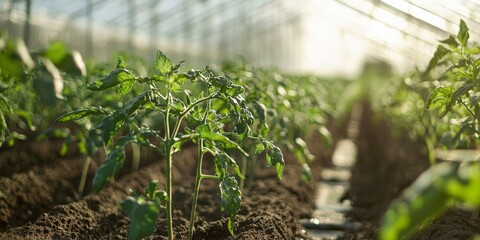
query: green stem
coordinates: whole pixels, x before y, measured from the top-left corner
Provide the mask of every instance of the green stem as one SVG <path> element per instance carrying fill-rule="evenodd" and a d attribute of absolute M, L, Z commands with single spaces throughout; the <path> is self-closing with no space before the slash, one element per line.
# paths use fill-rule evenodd
<path fill-rule="evenodd" d="M 178 133 L 181 123 L 188 112 L 194 108 L 194 107 L 203 102 L 213 99 L 213 94 L 212 94 L 207 97 L 200 99 L 194 102 L 189 106 L 182 112 L 179 115 L 178 121 L 176 123 L 173 133 L 174 136 Z"/>
<path fill-rule="evenodd" d="M 169 141 L 166 144 L 166 154 L 165 158 L 166 162 L 166 182 L 167 202 L 166 209 L 167 221 L 167 225 L 168 239 L 171 240 L 173 239 L 173 231 L 172 210 L 172 175 L 171 171 L 172 165 L 172 145 Z"/>
<path fill-rule="evenodd" d="M 431 140 L 431 138 L 426 140 L 426 144 L 428 149 L 428 156 L 430 164 L 430 165 L 434 165 L 436 161 L 435 162 L 435 158 L 434 147 L 433 140 Z"/>
<path fill-rule="evenodd" d="M 250 158 L 250 164 L 248 164 L 248 178 L 245 180 L 247 181 L 246 186 L 248 189 L 252 187 L 254 178 L 255 178 L 255 172 L 256 162 L 256 158 L 255 156 Z M 244 175 L 245 177 L 247 176 L 245 175 Z"/>
<path fill-rule="evenodd" d="M 201 181 L 204 176 L 202 173 L 202 167 L 204 152 L 203 148 L 203 144 L 204 140 L 200 138 L 198 148 L 198 163 L 196 173 L 196 177 L 194 189 L 194 195 L 192 200 L 192 204 L 188 232 L 188 239 L 191 240 L 193 237 L 194 225 L 196 217 L 196 210 Z"/>
<path fill-rule="evenodd" d="M 78 189 L 79 196 L 82 197 L 85 185 L 86 179 L 88 173 L 88 169 L 90 165 L 91 159 L 91 157 L 87 155 L 85 159 L 84 165 L 83 167 L 82 174 Z"/>
<path fill-rule="evenodd" d="M 241 161 L 241 172 L 244 177 L 244 178 L 241 178 L 239 182 L 239 187 L 242 192 L 243 192 L 245 186 L 245 176 L 247 176 L 247 166 L 248 166 L 247 162 L 247 158 L 244 156 L 242 156 Z"/>
<path fill-rule="evenodd" d="M 135 144 L 131 144 L 132 154 L 132 165 L 131 167 L 133 172 L 134 172 L 138 171 L 140 162 L 140 146 Z"/>
<path fill-rule="evenodd" d="M 165 155 L 166 165 L 166 180 L 167 204 L 166 209 L 167 221 L 167 225 L 168 239 L 171 240 L 173 239 L 173 231 L 172 208 L 172 174 L 171 170 L 172 166 L 172 152 L 173 138 L 171 138 L 170 125 L 170 108 L 172 100 L 170 90 L 167 93 L 167 108 L 165 116 L 165 151 L 166 157 Z"/>
<path fill-rule="evenodd" d="M 203 179 L 218 180 L 219 180 L 219 177 L 215 175 L 202 174 L 201 178 Z"/>

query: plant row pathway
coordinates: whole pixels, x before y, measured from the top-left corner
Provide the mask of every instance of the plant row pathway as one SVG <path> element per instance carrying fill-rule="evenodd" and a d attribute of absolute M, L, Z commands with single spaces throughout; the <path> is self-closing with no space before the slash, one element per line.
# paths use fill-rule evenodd
<path fill-rule="evenodd" d="M 350 184 L 351 171 L 356 161 L 357 149 L 355 141 L 359 131 L 359 123 L 361 115 L 361 106 L 355 106 L 352 112 L 351 119 L 348 125 L 347 134 L 347 138 L 338 141 L 332 157 L 332 164 L 323 168 L 321 174 L 321 181 L 318 185 L 315 202 L 315 207 L 311 219 L 303 219 L 302 224 L 307 229 L 307 233 L 312 239 L 317 240 L 336 239 L 342 237 L 346 232 L 356 228 L 360 225 L 355 222 L 348 222 L 345 215 L 351 210 L 351 202 L 343 199 Z"/>

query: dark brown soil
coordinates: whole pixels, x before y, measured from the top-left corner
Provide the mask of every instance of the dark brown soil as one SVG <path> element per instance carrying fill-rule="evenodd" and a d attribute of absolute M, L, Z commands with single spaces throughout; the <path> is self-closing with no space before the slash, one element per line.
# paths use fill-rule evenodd
<path fill-rule="evenodd" d="M 378 226 L 381 219 L 391 201 L 400 195 L 429 165 L 425 143 L 409 138 L 406 133 L 399 136 L 393 136 L 391 123 L 379 114 L 373 112 L 368 104 L 363 104 L 363 111 L 360 126 L 360 131 L 357 141 L 358 150 L 357 163 L 352 172 L 351 187 L 345 198 L 353 200 L 353 209 L 349 214 L 350 220 L 362 223 L 361 228 L 356 231 L 348 233 L 344 239 L 363 239 L 367 240 L 377 239 Z M 420 231 L 414 238 L 419 240 L 428 239 L 469 239 L 475 234 L 480 234 L 480 218 L 469 211 L 458 209 L 452 209 L 437 219 L 434 223 Z"/>
<path fill-rule="evenodd" d="M 32 157 L 28 167 L 22 167 L 10 174 L 4 173 L 9 167 L 4 167 L 0 179 L 0 239 L 126 239 L 129 222 L 127 216 L 118 208 L 118 203 L 128 195 L 130 188 L 140 193 L 151 179 L 157 179 L 162 186 L 164 182 L 163 163 L 157 155 L 142 152 L 142 165 L 138 172 L 131 173 L 127 162 L 123 172 L 117 177 L 116 181 L 97 194 L 91 194 L 78 201 L 74 196 L 80 177 L 84 158 L 74 154 L 66 158 L 60 158 L 54 154 L 58 147 L 53 150 L 48 145 L 38 147 L 47 152 L 52 152 L 50 162 L 38 157 Z M 306 185 L 300 178 L 301 169 L 291 152 L 284 151 L 284 156 L 287 164 L 282 181 L 277 180 L 275 170 L 266 166 L 262 160 L 254 184 L 251 189 L 244 191 L 242 207 L 235 219 L 235 236 L 230 236 L 226 226 L 228 218 L 219 210 L 218 182 L 211 180 L 203 180 L 198 204 L 195 239 L 287 239 L 304 238 L 305 234 L 299 222 L 301 218 L 309 217 L 312 207 L 316 181 L 320 178 L 316 174 L 331 153 L 322 147 L 318 136 L 314 135 L 309 142 L 312 153 L 318 157 L 312 167 L 315 180 Z M 178 239 L 186 238 L 194 180 L 196 149 L 188 146 L 184 151 L 174 156 L 174 164 L 173 173 L 175 190 L 173 196 L 175 234 Z M 157 229 L 152 239 L 164 238 L 166 234 L 165 216 L 160 215 Z M 15 167 L 16 154 L 25 155 L 20 149 L 12 148 L 1 153 L 2 156 L 9 154 L 10 162 L 3 165 Z M 91 179 L 95 169 L 99 164 L 100 156 L 93 161 L 89 171 L 89 179 Z M 211 165 L 206 162 L 204 170 L 212 172 Z M 34 150 L 28 150 L 26 156 L 38 154 Z M 88 180 L 87 187 L 91 184 Z"/>

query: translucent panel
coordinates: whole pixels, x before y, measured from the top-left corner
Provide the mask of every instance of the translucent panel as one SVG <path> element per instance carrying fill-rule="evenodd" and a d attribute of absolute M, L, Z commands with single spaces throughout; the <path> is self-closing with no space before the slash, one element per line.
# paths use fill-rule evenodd
<path fill-rule="evenodd" d="M 180 60 L 188 59 L 192 65 L 202 65 L 242 56 L 253 64 L 275 66 L 288 71 L 317 71 L 330 74 L 357 74 L 366 58 L 374 57 L 391 62 L 397 70 L 407 70 L 412 67 L 425 65 L 432 55 L 438 40 L 446 38 L 449 33 L 456 33 L 460 19 L 464 19 L 470 27 L 472 39 L 480 35 L 480 0 L 321 0 L 160 0 L 86 0 L 82 1 L 44 0 L 32 1 L 32 9 L 29 23 L 36 29 L 31 40 L 31 47 L 39 46 L 55 39 L 67 41 L 83 53 L 106 61 L 113 51 L 129 50 L 139 55 L 151 56 L 158 47 Z M 0 20 L 12 26 L 9 34 L 20 36 L 27 17 L 26 10 L 26 0 L 2 0 L 0 4 Z M 345 59 L 350 63 L 346 68 Z"/>

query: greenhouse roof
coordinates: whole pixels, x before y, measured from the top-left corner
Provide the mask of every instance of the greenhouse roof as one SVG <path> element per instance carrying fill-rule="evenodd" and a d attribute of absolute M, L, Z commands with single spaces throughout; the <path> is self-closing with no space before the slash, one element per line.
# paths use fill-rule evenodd
<path fill-rule="evenodd" d="M 355 0 L 326 0 L 322 1 L 308 0 L 291 1 L 285 0 L 155 0 L 97 0 L 73 1 L 45 0 L 41 1 L 13 0 L 2 0 L 0 4 L 0 20 L 13 22 L 22 27 L 27 17 L 27 5 L 31 2 L 30 23 L 47 29 L 49 33 L 44 37 L 32 35 L 30 40 L 51 41 L 57 38 L 68 42 L 79 41 L 83 44 L 71 44 L 87 55 L 99 54 L 97 43 L 110 41 L 114 38 L 121 38 L 131 45 L 125 49 L 147 48 L 162 48 L 176 53 L 180 58 L 211 62 L 242 56 L 255 64 L 276 66 L 287 71 L 313 71 L 327 74 L 358 73 L 367 58 L 376 58 L 388 61 L 400 71 L 407 70 L 415 66 L 423 66 L 433 54 L 438 41 L 457 31 L 460 19 L 464 19 L 470 29 L 473 40 L 480 32 L 480 0 Z M 74 29 L 75 33 L 65 34 L 68 29 Z M 87 34 L 75 36 L 82 31 Z"/>

